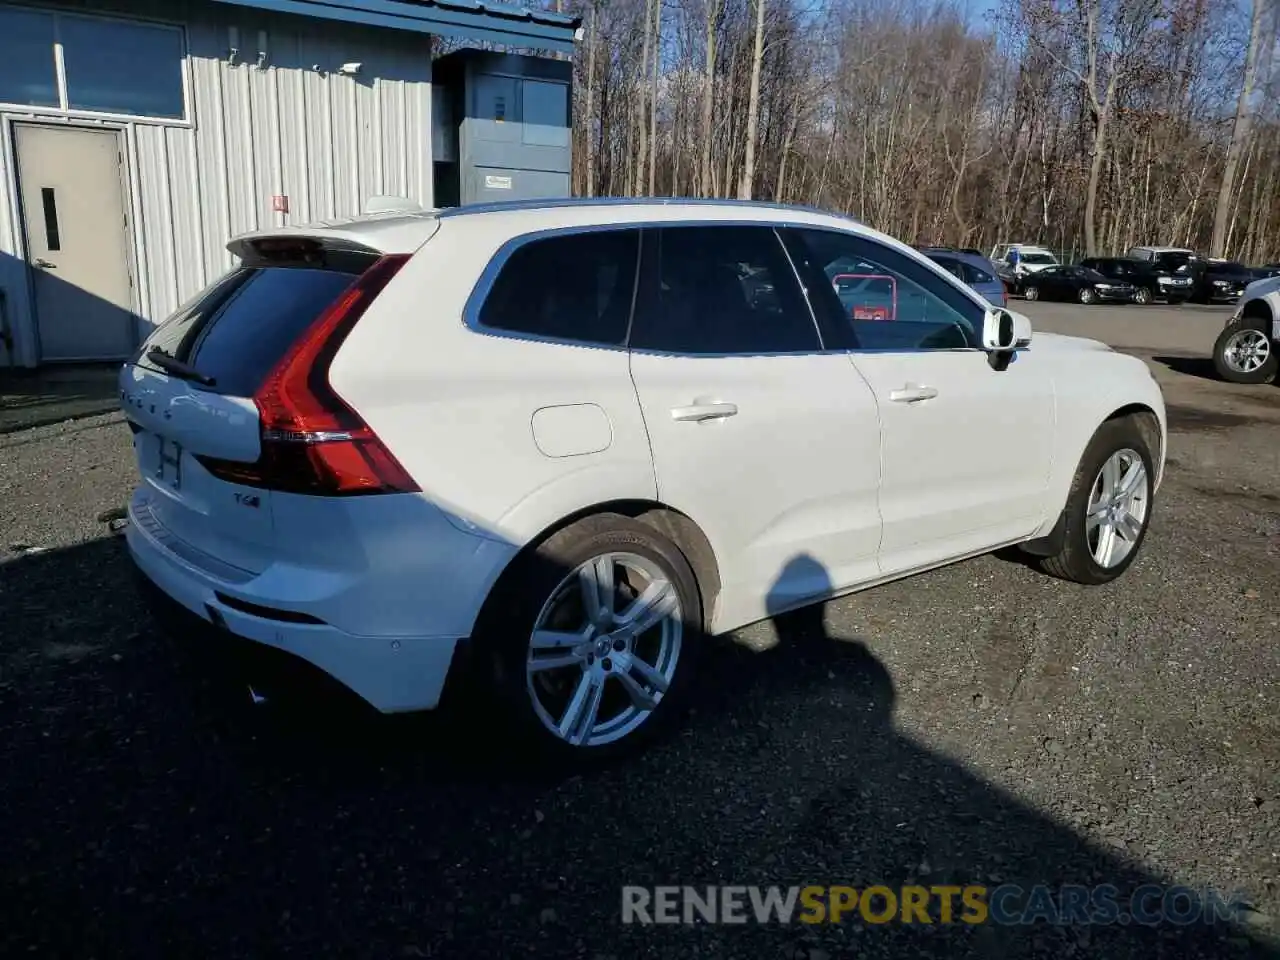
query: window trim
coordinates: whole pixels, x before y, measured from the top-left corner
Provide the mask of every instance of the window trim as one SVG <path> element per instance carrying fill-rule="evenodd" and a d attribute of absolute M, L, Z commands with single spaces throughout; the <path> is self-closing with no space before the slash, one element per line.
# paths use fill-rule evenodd
<path fill-rule="evenodd" d="M 185 23 L 173 20 L 35 6 L 28 3 L 10 3 L 5 0 L 2 8 L 51 16 L 54 21 L 54 43 L 49 53 L 53 59 L 58 106 L 39 106 L 0 100 L 0 113 L 30 117 L 91 120 L 136 123 L 191 128 L 195 126 L 190 68 L 190 51 Z M 182 93 L 182 115 L 178 117 L 160 117 L 137 114 L 70 108 L 64 50 L 61 38 L 60 24 L 63 17 L 162 28 L 178 34 L 180 53 L 180 74 Z"/>
<path fill-rule="evenodd" d="M 984 352 L 980 346 L 961 348 L 915 348 L 896 350 L 866 350 L 828 341 L 827 323 L 815 309 L 808 287 L 796 264 L 786 235 L 788 231 L 824 232 L 877 245 L 914 261 L 950 285 L 985 316 L 988 306 L 980 294 L 922 254 L 904 245 L 902 249 L 858 230 L 781 218 L 737 219 L 695 217 L 678 219 L 644 219 L 552 227 L 531 230 L 504 240 L 490 256 L 465 301 L 460 321 L 465 328 L 477 334 L 503 339 L 602 350 L 630 351 L 630 323 L 634 318 L 635 298 L 626 339 L 621 345 L 612 346 L 491 328 L 479 322 L 479 313 L 502 268 L 516 250 L 527 243 L 559 236 L 635 229 L 642 233 L 637 266 L 638 275 L 643 269 L 645 243 L 642 232 L 667 227 L 709 227 L 742 226 L 762 227 L 774 231 L 792 268 L 818 332 L 824 353 L 901 353 Z M 458 216 L 472 212 L 499 211 L 511 208 L 497 204 L 457 208 L 442 212 L 441 217 Z M 548 206 L 591 206 L 593 201 L 573 197 L 569 202 L 545 201 Z M 634 205 L 645 201 L 614 197 L 612 205 Z M 795 207 L 761 203 L 762 208 L 797 212 Z M 735 202 L 692 199 L 688 203 L 708 205 Z M 538 205 L 539 201 L 515 201 L 516 208 Z M 766 356 L 815 355 L 811 350 L 790 354 L 770 354 Z M 663 354 L 651 351 L 637 351 L 659 355 L 690 356 L 682 353 Z M 599 200 L 600 205 L 611 205 L 610 198 Z M 742 353 L 729 353 L 722 357 L 742 357 Z M 659 205 L 681 201 L 653 201 Z M 709 358 L 716 355 L 699 353 L 698 357 Z M 642 277 L 637 275 L 637 294 Z"/>

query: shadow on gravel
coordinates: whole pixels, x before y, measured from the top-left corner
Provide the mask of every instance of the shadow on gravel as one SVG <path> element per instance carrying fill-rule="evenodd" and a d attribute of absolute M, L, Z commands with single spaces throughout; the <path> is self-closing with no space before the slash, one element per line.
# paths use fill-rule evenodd
<path fill-rule="evenodd" d="M 857 636 L 830 636 L 820 606 L 776 617 L 779 645 L 765 653 L 716 646 L 706 657 L 693 716 L 677 736 L 624 765 L 560 781 L 510 777 L 491 760 L 506 734 L 487 717 L 457 713 L 391 723 L 346 712 L 312 713 L 283 726 L 242 710 L 243 690 L 229 694 L 196 651 L 200 638 L 165 639 L 141 610 L 122 542 L 107 540 L 11 562 L 0 569 L 0 616 L 6 639 L 0 651 L 0 808 L 6 812 L 0 839 L 0 955 L 121 956 L 613 957 L 849 958 L 870 956 L 1097 957 L 1278 956 L 1227 925 L 978 925 L 923 923 L 870 924 L 853 913 L 841 925 L 647 926 L 620 924 L 621 885 L 685 884 L 1016 885 L 1113 884 L 1122 910 L 1142 884 L 1165 882 L 1114 851 L 1103 850 L 894 729 L 894 681 Z M 1003 903 L 1012 910 L 1029 902 L 1019 893 Z"/>
<path fill-rule="evenodd" d="M 13 370 L 0 372 L 0 435 L 66 421 L 115 411 L 118 407 L 118 390 L 116 380 L 120 365 L 115 363 L 56 366 L 33 371 Z"/>
<path fill-rule="evenodd" d="M 1244 415 L 1211 410 L 1176 404 L 1168 404 L 1166 410 L 1169 430 L 1203 431 L 1233 428 L 1255 422 L 1253 418 Z"/>
<path fill-rule="evenodd" d="M 1162 364 L 1172 371 L 1186 375 L 1218 382 L 1222 382 L 1215 370 L 1212 359 L 1205 356 L 1184 356 L 1158 355 L 1150 358 L 1154 361 Z"/>

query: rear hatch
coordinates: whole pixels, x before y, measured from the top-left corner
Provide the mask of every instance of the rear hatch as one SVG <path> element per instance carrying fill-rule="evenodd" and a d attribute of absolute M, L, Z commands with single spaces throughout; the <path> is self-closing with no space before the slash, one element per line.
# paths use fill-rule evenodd
<path fill-rule="evenodd" d="M 147 495 L 135 518 L 186 560 L 226 577 L 263 571 L 276 553 L 272 500 L 283 492 L 317 495 L 352 495 L 414 488 L 403 472 L 383 484 L 397 465 L 387 452 L 379 463 L 376 438 L 327 386 L 327 367 L 343 336 L 408 256 L 388 256 L 345 239 L 263 237 L 234 247 L 244 261 L 155 330 L 120 374 L 121 402 L 133 432 L 136 458 Z"/>

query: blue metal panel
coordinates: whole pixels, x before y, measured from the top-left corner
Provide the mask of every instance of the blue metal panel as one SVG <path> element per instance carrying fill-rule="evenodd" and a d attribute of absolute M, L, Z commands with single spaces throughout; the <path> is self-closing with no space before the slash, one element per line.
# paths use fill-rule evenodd
<path fill-rule="evenodd" d="M 263 10 L 422 33 L 444 35 L 475 41 L 483 41 L 573 53 L 574 36 L 580 21 L 576 18 L 500 4 L 448 0 L 442 3 L 424 0 L 213 0 Z"/>

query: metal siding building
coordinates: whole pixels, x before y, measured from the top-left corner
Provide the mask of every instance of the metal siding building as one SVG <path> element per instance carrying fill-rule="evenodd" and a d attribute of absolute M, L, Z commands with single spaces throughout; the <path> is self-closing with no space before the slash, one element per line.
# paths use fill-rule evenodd
<path fill-rule="evenodd" d="M 34 169 L 67 166 L 78 153 L 72 130 L 98 130 L 118 143 L 124 230 L 120 235 L 129 274 L 127 317 L 130 350 L 158 322 L 235 263 L 224 244 L 235 234 L 260 228 L 356 215 L 377 195 L 405 196 L 425 206 L 433 205 L 433 140 L 431 33 L 519 42 L 550 48 L 571 48 L 576 20 L 511 11 L 495 21 L 494 8 L 460 2 L 445 9 L 417 0 L 331 0 L 324 6 L 305 0 L 115 0 L 22 7 L 0 0 L 0 62 L 36 63 L 26 87 L 0 79 L 0 303 L 9 344 L 0 343 L 0 362 L 28 366 L 50 360 L 118 359 L 128 352 L 119 336 L 98 340 L 53 326 L 84 325 L 100 300 L 74 292 L 64 280 L 78 268 L 46 252 L 76 231 L 75 182 L 88 179 L 69 169 L 67 185 L 37 194 L 22 187 L 22 149 Z M 120 95 L 118 77 L 131 71 L 95 61 L 94 30 L 102 29 L 102 47 L 116 41 L 112 32 L 148 22 L 171 28 L 141 32 L 139 43 L 180 43 L 174 105 L 155 109 L 152 90 L 137 91 L 142 110 L 166 116 L 79 109 L 77 104 Z M 54 24 L 56 94 L 45 80 L 43 60 L 30 58 L 33 43 L 11 52 L 29 31 L 42 38 L 48 23 Z M 99 245 L 115 242 L 110 205 L 92 223 Z M 106 147 L 107 140 L 81 135 L 79 142 Z M 42 293 L 41 283 L 68 289 Z M 77 342 L 95 346 L 77 356 Z"/>

